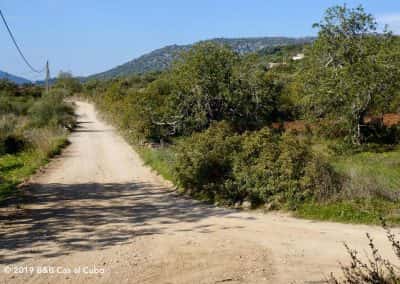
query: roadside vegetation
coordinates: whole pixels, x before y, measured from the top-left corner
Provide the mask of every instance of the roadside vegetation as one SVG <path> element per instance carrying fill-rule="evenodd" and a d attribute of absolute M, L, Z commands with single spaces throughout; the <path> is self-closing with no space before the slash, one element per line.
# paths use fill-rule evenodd
<path fill-rule="evenodd" d="M 238 207 L 246 205 L 267 210 L 289 210 L 298 216 L 316 219 L 360 223 L 379 223 L 380 216 L 384 216 L 389 222 L 400 223 L 400 166 L 399 162 L 400 118 L 400 39 L 388 31 L 378 31 L 375 19 L 360 7 L 352 9 L 345 6 L 337 6 L 327 10 L 325 18 L 315 26 L 320 32 L 314 44 L 279 48 L 248 55 L 239 55 L 226 46 L 208 42 L 199 43 L 180 57 L 168 71 L 114 79 L 107 81 L 87 81 L 82 88 L 85 96 L 96 103 L 102 114 L 121 130 L 130 142 L 137 147 L 145 161 L 165 177 L 173 181 L 181 191 L 211 202 Z M 304 60 L 290 59 L 298 52 L 304 53 Z"/>
<path fill-rule="evenodd" d="M 400 260 L 400 242 L 398 238 L 386 225 L 385 221 L 381 220 L 383 224 L 383 228 L 385 229 L 387 238 L 391 246 L 393 253 L 392 257 L 382 256 L 375 244 L 373 239 L 369 233 L 365 234 L 368 240 L 369 252 L 366 259 L 359 255 L 358 251 L 353 249 L 346 244 L 344 245 L 350 258 L 350 265 L 341 264 L 342 275 L 339 276 L 332 273 L 326 282 L 328 284 L 356 284 L 360 283 L 371 284 L 396 284 L 400 283 L 400 270 L 398 264 L 391 259 Z"/>
<path fill-rule="evenodd" d="M 30 85 L 19 86 L 5 80 L 0 81 L 0 202 L 2 202 L 7 198 L 16 194 L 16 186 L 22 182 L 32 174 L 52 156 L 60 152 L 60 149 L 67 144 L 67 137 L 68 131 L 74 127 L 75 121 L 75 117 L 72 105 L 68 103 L 64 102 L 65 92 L 59 89 L 52 90 L 49 94 L 45 94 L 42 87 Z"/>

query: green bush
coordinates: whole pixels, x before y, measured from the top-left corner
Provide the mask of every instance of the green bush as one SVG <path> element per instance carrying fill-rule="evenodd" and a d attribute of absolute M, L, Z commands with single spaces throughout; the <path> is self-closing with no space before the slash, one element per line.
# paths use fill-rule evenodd
<path fill-rule="evenodd" d="M 298 204 L 306 200 L 313 199 L 324 199 L 330 196 L 339 188 L 340 180 L 328 163 L 311 152 L 311 145 L 308 140 L 295 134 L 286 133 L 281 136 L 272 133 L 267 129 L 263 129 L 257 132 L 247 134 L 242 141 L 242 151 L 238 155 L 236 160 L 234 177 L 238 186 L 242 188 L 242 191 L 248 191 L 248 196 L 253 205 L 265 203 L 271 203 L 275 207 L 285 205 L 295 209 Z"/>
<path fill-rule="evenodd" d="M 241 144 L 241 150 L 235 158 L 233 167 L 235 183 L 239 192 L 241 192 L 243 197 L 248 199 L 255 205 L 266 202 L 271 196 L 275 195 L 277 188 L 275 183 L 277 179 L 276 161 L 279 156 L 279 148 L 278 141 L 279 137 L 271 132 L 267 127 L 257 132 L 249 132 L 242 135 Z"/>
<path fill-rule="evenodd" d="M 311 197 L 316 201 L 325 201 L 336 195 L 340 191 L 342 191 L 343 187 L 343 177 L 335 171 L 333 167 L 323 158 L 314 155 L 307 163 L 305 166 L 304 173 L 300 180 L 300 187 L 302 188 L 303 196 L 304 198 Z"/>
<path fill-rule="evenodd" d="M 21 151 L 28 143 L 25 137 L 21 134 L 19 127 L 20 122 L 16 116 L 12 115 L 5 115 L 0 117 L 0 155 L 7 154 L 14 154 Z"/>
<path fill-rule="evenodd" d="M 14 135 L 8 135 L 2 142 L 0 139 L 0 154 L 14 154 L 19 152 L 23 150 L 23 149 L 26 144 L 26 142 L 23 137 Z"/>
<path fill-rule="evenodd" d="M 12 87 L 7 88 L 3 86 L 6 89 L 0 90 L 0 155 L 5 154 L 15 154 L 26 149 L 39 149 L 45 152 L 54 146 L 49 144 L 54 136 L 64 136 L 63 128 L 68 129 L 74 126 L 75 120 L 73 107 L 63 101 L 64 94 L 58 90 L 53 91 L 49 94 L 39 98 L 36 97 L 36 87 L 26 87 L 24 88 Z M 41 128 L 41 130 L 36 129 Z"/>
<path fill-rule="evenodd" d="M 278 192 L 282 195 L 283 199 L 288 201 L 292 204 L 295 204 L 311 196 L 308 188 L 299 182 L 305 177 L 305 170 L 309 163 L 312 163 L 313 157 L 309 141 L 303 140 L 294 134 L 288 133 L 284 133 L 281 139 L 279 146 L 280 153 L 277 161 L 276 162 L 278 172 L 277 179 L 277 184 Z"/>
<path fill-rule="evenodd" d="M 32 106 L 33 102 L 33 98 L 28 96 L 24 97 L 17 97 L 13 96 L 5 95 L 4 96 L 0 94 L 0 115 L 12 114 L 19 115 L 26 115 L 28 111 L 28 109 Z"/>
<path fill-rule="evenodd" d="M 52 92 L 49 94 L 44 96 L 35 102 L 29 110 L 29 114 L 31 121 L 32 126 L 37 127 L 62 127 L 70 129 L 74 126 L 75 121 L 75 117 L 73 107 L 63 101 L 63 94 L 56 92 Z"/>
<path fill-rule="evenodd" d="M 194 193 L 202 195 L 212 200 L 216 199 L 225 203 L 230 204 L 247 200 L 254 206 L 266 203 L 274 204 L 274 207 L 288 207 L 295 210 L 297 205 L 307 200 L 321 200 L 332 196 L 340 187 L 340 179 L 327 162 L 312 153 L 310 141 L 295 134 L 285 134 L 281 136 L 266 128 L 255 132 L 248 132 L 241 135 L 234 134 L 226 123 L 219 123 L 212 126 L 202 133 L 196 134 L 184 141 L 177 149 L 176 178 L 180 185 Z"/>
<path fill-rule="evenodd" d="M 56 90 L 45 96 L 41 94 L 43 87 L 31 85 L 20 86 L 0 80 L 0 204 L 4 198 L 16 193 L 16 186 L 30 175 L 39 167 L 45 163 L 49 157 L 59 153 L 61 148 L 67 144 L 66 136 L 68 132 L 66 128 L 72 127 L 75 122 L 75 118 L 72 107 L 63 101 L 64 95 L 62 90 Z"/>
<path fill-rule="evenodd" d="M 201 195 L 211 200 L 218 199 L 229 201 L 234 201 L 236 198 L 235 193 L 230 190 L 229 182 L 225 184 L 228 180 L 232 179 L 232 167 L 234 157 L 240 145 L 238 137 L 234 135 L 229 125 L 225 122 L 213 124 L 210 128 L 201 133 L 194 134 L 178 145 L 177 150 L 177 160 L 175 168 L 177 182 L 180 186 L 196 195 Z"/>

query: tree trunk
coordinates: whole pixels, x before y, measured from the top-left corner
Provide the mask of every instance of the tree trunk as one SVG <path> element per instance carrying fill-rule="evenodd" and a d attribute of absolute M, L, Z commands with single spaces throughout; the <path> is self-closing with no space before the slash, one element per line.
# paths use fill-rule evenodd
<path fill-rule="evenodd" d="M 361 144 L 361 126 L 359 121 L 357 124 L 356 142 L 356 144 L 359 145 Z"/>
<path fill-rule="evenodd" d="M 357 114 L 355 119 L 356 123 L 353 130 L 353 144 L 358 145 L 360 145 L 362 142 L 362 134 L 361 127 L 362 127 L 364 123 L 364 119 L 365 113 L 360 113 L 362 114 Z"/>
<path fill-rule="evenodd" d="M 351 139 L 351 141 L 353 145 L 360 145 L 361 143 L 361 123 L 360 119 L 361 119 L 359 114 L 353 114 L 353 116 L 351 120 L 351 129 L 350 127 L 349 132 Z"/>

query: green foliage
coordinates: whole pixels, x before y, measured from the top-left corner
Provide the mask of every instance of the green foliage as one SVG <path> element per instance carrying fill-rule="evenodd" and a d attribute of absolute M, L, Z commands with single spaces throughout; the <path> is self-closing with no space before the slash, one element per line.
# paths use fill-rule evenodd
<path fill-rule="evenodd" d="M 293 57 L 300 53 L 303 53 L 305 48 L 309 46 L 313 41 L 312 37 L 311 39 L 310 37 L 310 41 L 305 43 L 294 44 L 279 46 L 271 46 L 264 48 L 257 52 L 257 54 L 263 56 L 267 62 L 272 62 L 276 63 L 289 62 L 291 61 Z"/>
<path fill-rule="evenodd" d="M 340 189 L 340 179 L 327 162 L 312 153 L 310 142 L 303 138 L 290 133 L 279 136 L 272 134 L 268 129 L 264 129 L 257 132 L 246 135 L 243 140 L 242 152 L 238 154 L 235 167 L 235 177 L 238 183 L 242 188 L 251 190 L 250 198 L 255 204 L 260 203 L 274 203 L 275 205 L 286 205 L 293 209 L 302 202 L 313 199 L 317 200 L 321 200 L 329 198 Z"/>
<path fill-rule="evenodd" d="M 123 79 L 117 79 L 104 83 L 91 81 L 84 85 L 86 90 L 102 110 L 108 113 L 110 118 L 116 122 L 123 129 L 129 129 L 137 139 L 154 140 L 168 140 L 172 137 L 182 135 L 189 135 L 194 132 L 206 129 L 211 123 L 225 120 L 230 122 L 236 131 L 241 131 L 258 129 L 268 124 L 274 119 L 278 119 L 285 111 L 279 105 L 284 87 L 287 78 L 280 72 L 265 70 L 256 55 L 242 57 L 232 51 L 228 47 L 213 43 L 205 42 L 196 45 L 182 56 L 181 60 L 175 63 L 171 71 L 151 78 L 144 76 L 135 76 Z M 290 108 L 290 99 L 286 97 L 286 111 Z"/>
<path fill-rule="evenodd" d="M 0 82 L 0 201 L 9 195 L 15 193 L 16 185 L 20 183 L 31 174 L 39 167 L 44 164 L 49 157 L 58 153 L 61 147 L 65 145 L 66 141 L 65 137 L 67 133 L 65 129 L 73 126 L 75 122 L 75 118 L 72 106 L 64 102 L 61 94 L 54 91 L 42 98 L 37 86 L 26 86 L 20 87 L 13 84 Z"/>
<path fill-rule="evenodd" d="M 345 190 L 341 193 L 345 194 L 345 198 L 350 199 L 360 197 L 371 199 L 374 198 L 382 198 L 391 201 L 398 201 L 400 194 L 399 190 L 400 186 L 400 161 L 400 150 L 398 149 L 391 151 L 385 151 L 381 153 L 368 151 L 350 155 L 349 154 L 336 158 L 333 164 L 336 170 L 342 174 L 348 177 L 345 183 Z"/>
<path fill-rule="evenodd" d="M 0 203 L 8 197 L 16 194 L 17 193 L 16 189 L 17 185 L 21 183 L 47 162 L 49 158 L 59 153 L 63 147 L 67 145 L 67 141 L 65 137 L 59 137 L 52 135 L 54 136 L 41 137 L 41 139 L 48 139 L 51 146 L 47 151 L 39 148 L 28 149 L 17 154 L 9 155 L 11 154 L 4 155 L 0 155 Z"/>
<path fill-rule="evenodd" d="M 74 109 L 63 101 L 64 97 L 63 94 L 56 90 L 50 91 L 50 93 L 35 101 L 28 111 L 31 121 L 32 127 L 43 127 L 47 126 L 54 127 L 63 127 L 71 130 L 74 126 L 75 120 Z"/>
<path fill-rule="evenodd" d="M 0 95 L 0 115 L 11 114 L 22 115 L 26 115 L 29 109 L 33 103 L 34 98 L 30 97 L 16 97 L 4 95 Z"/>
<path fill-rule="evenodd" d="M 374 123 L 370 123 L 363 128 L 363 138 L 366 143 L 382 144 L 391 145 L 395 145 L 400 143 L 400 125 L 385 126 L 382 121 L 379 121 Z"/>
<path fill-rule="evenodd" d="M 306 202 L 298 206 L 295 214 L 298 217 L 317 220 L 321 220 L 337 222 L 350 223 L 373 224 L 380 224 L 380 219 L 384 217 L 392 224 L 400 224 L 400 217 L 397 212 L 400 208 L 399 203 L 375 198 L 368 199 L 362 198 L 352 198 L 354 199 L 342 200 L 333 200 L 326 202 Z"/>
<path fill-rule="evenodd" d="M 77 78 L 74 78 L 72 74 L 68 72 L 65 72 L 61 71 L 58 76 L 56 81 L 52 88 L 58 89 L 62 89 L 64 90 L 70 95 L 81 92 L 82 90 L 82 86 L 80 82 Z"/>
<path fill-rule="evenodd" d="M 174 83 L 174 88 L 172 94 L 172 99 L 175 103 L 177 115 L 181 116 L 182 132 L 187 133 L 201 130 L 209 126 L 212 121 L 220 121 L 225 117 L 229 109 L 230 83 L 234 65 L 239 61 L 238 57 L 233 51 L 226 47 L 211 43 L 201 43 L 196 45 L 183 56 L 183 60 L 176 63 L 172 70 L 171 79 Z"/>
<path fill-rule="evenodd" d="M 303 87 L 304 96 L 302 100 L 306 114 L 315 119 L 326 119 L 339 122 L 354 144 L 362 142 L 362 130 L 363 120 L 366 115 L 378 111 L 384 112 L 396 93 L 398 94 L 400 70 L 399 66 L 400 60 L 400 46 L 390 32 L 386 32 L 382 34 L 377 34 L 377 25 L 372 15 L 365 13 L 362 7 L 350 9 L 345 6 L 337 6 L 327 10 L 325 18 L 321 23 L 314 25 L 320 30 L 318 38 L 307 54 L 304 71 L 298 79 L 304 82 Z"/>
<path fill-rule="evenodd" d="M 242 130 L 259 128 L 278 118 L 278 104 L 284 85 L 278 74 L 272 72 L 267 72 L 260 67 L 257 56 L 247 56 L 241 60 L 240 64 L 236 64 L 233 69 L 231 78 L 230 87 L 231 91 L 227 99 L 228 110 L 226 114 L 226 119 L 229 119 L 237 129 Z"/>
<path fill-rule="evenodd" d="M 288 206 L 294 209 L 296 205 L 306 200 L 328 198 L 334 194 L 340 186 L 338 178 L 330 166 L 324 161 L 314 156 L 311 152 L 310 144 L 305 140 L 292 134 L 286 134 L 281 137 L 266 128 L 256 132 L 234 135 L 230 127 L 223 123 L 211 127 L 203 133 L 196 134 L 186 140 L 178 147 L 176 164 L 177 180 L 182 187 L 189 189 L 193 192 L 205 194 L 210 199 L 221 199 L 230 204 L 241 202 L 246 199 L 251 201 L 253 206 L 265 203 L 274 203 L 279 206 Z"/>
<path fill-rule="evenodd" d="M 89 82 L 85 87 L 88 93 L 92 93 L 88 96 L 95 101 L 98 107 L 107 117 L 121 129 L 126 131 L 129 138 L 137 142 L 142 142 L 145 140 L 157 140 L 171 136 L 174 128 L 163 122 L 169 109 L 168 95 L 170 83 L 166 79 L 162 78 L 156 81 L 151 77 L 135 77 L 137 76 L 125 79 L 119 79 L 109 82 L 103 87 L 103 82 Z"/>
<path fill-rule="evenodd" d="M 26 141 L 23 136 L 11 135 L 10 134 L 6 135 L 2 134 L 0 138 L 0 155 L 5 154 L 14 154 L 19 152 L 25 147 Z"/>
<path fill-rule="evenodd" d="M 267 72 L 259 62 L 257 55 L 241 57 L 228 48 L 217 44 L 207 43 L 197 44 L 183 56 L 183 60 L 174 65 L 169 78 L 175 84 L 171 90 L 171 98 L 173 102 L 175 118 L 181 127 L 181 133 L 187 134 L 207 128 L 211 122 L 225 120 L 230 121 L 236 130 L 242 131 L 250 129 L 257 129 L 278 118 L 278 104 L 283 88 L 283 84 L 278 73 Z"/>
<path fill-rule="evenodd" d="M 9 80 L 1 79 L 0 82 L 0 89 L 3 94 L 5 93 L 9 95 L 12 94 L 14 94 L 17 89 L 18 91 L 18 86 L 17 84 L 10 81 Z"/>
<path fill-rule="evenodd" d="M 235 201 L 240 198 L 240 194 L 232 189 L 228 183 L 232 176 L 233 159 L 240 145 L 239 137 L 234 135 L 230 126 L 224 122 L 213 125 L 203 133 L 198 133 L 188 138 L 177 146 L 177 159 L 175 167 L 176 179 L 179 185 L 185 189 L 190 190 L 193 194 L 206 197 L 208 199 L 219 199 L 229 202 Z"/>
<path fill-rule="evenodd" d="M 270 198 L 278 191 L 275 183 L 277 178 L 276 164 L 275 163 L 279 155 L 279 148 L 278 141 L 279 137 L 266 128 L 254 133 L 249 132 L 242 135 L 242 140 L 241 151 L 236 155 L 233 167 L 235 182 L 240 191 L 246 193 L 244 196 L 251 200 L 254 205 L 269 201 Z"/>
<path fill-rule="evenodd" d="M 13 115 L 5 115 L 0 117 L 0 155 L 2 155 L 8 153 L 14 153 L 21 149 L 23 145 L 23 143 L 16 143 L 13 147 L 13 143 L 9 143 L 15 140 L 16 142 L 20 140 L 16 138 L 19 136 L 16 132 L 16 130 L 17 118 Z"/>
<path fill-rule="evenodd" d="M 158 173 L 164 178 L 170 181 L 174 181 L 174 174 L 173 170 L 176 159 L 175 151 L 173 147 L 162 147 L 153 149 L 146 147 L 136 147 L 136 149 L 139 153 L 146 165 L 148 165 Z"/>

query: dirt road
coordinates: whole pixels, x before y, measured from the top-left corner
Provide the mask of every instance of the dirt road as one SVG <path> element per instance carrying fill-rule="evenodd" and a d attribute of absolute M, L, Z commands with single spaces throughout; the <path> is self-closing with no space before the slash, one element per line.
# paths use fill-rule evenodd
<path fill-rule="evenodd" d="M 138 156 L 131 148 L 112 128 L 98 119 L 92 105 L 79 101 L 77 110 L 81 127 L 69 137 L 72 143 L 60 158 L 54 160 L 44 172 L 33 179 L 31 188 L 32 200 L 14 213 L 1 216 L 0 239 L 0 283 L 233 283 L 301 283 L 321 280 L 332 271 L 338 271 L 338 261 L 347 261 L 343 240 L 362 251 L 366 248 L 365 232 L 370 232 L 384 252 L 391 252 L 382 229 L 376 227 L 356 226 L 300 220 L 276 214 L 247 213 L 213 207 L 177 195 L 171 191 L 166 183 L 144 166 Z"/>

